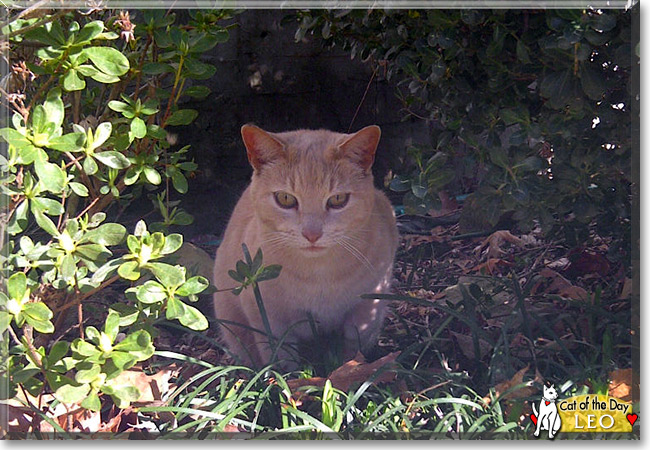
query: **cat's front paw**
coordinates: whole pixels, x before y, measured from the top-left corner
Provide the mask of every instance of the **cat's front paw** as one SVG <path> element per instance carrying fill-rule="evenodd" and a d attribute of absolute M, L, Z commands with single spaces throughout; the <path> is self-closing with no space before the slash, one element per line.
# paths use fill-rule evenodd
<path fill-rule="evenodd" d="M 537 437 L 539 436 L 539 430 L 537 430 L 534 432 L 534 436 Z"/>

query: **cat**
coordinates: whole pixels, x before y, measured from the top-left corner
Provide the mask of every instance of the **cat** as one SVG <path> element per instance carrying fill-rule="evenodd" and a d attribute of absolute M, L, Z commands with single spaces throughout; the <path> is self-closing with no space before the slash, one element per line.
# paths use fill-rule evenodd
<path fill-rule="evenodd" d="M 371 169 L 381 133 L 379 126 L 369 126 L 353 134 L 345 134 L 324 130 L 300 130 L 278 133 L 267 132 L 253 125 L 243 125 L 241 134 L 253 172 L 251 181 L 236 205 L 216 254 L 214 269 L 214 282 L 217 289 L 213 301 L 216 318 L 227 320 L 222 325 L 222 337 L 230 351 L 245 364 L 259 366 L 269 363 L 273 355 L 267 335 L 252 330 L 265 330 L 252 289 L 245 289 L 237 296 L 228 289 L 238 285 L 228 274 L 243 257 L 242 243 L 246 244 L 252 255 L 261 247 L 264 265 L 277 264 L 282 266 L 279 277 L 258 283 L 272 333 L 277 338 L 284 337 L 288 345 L 308 341 L 315 336 L 308 316 L 326 333 L 334 333 L 343 339 L 343 357 L 346 361 L 375 344 L 386 314 L 386 301 L 359 298 L 361 294 L 388 292 L 392 276 L 393 261 L 399 238 L 393 209 L 386 195 L 374 187 Z M 285 347 L 278 352 L 278 359 L 287 362 L 286 367 L 296 363 Z"/>
<path fill-rule="evenodd" d="M 533 402 L 532 406 L 534 414 L 537 418 L 534 436 L 538 437 L 540 433 L 540 430 L 548 430 L 548 435 L 549 439 L 553 439 L 560 428 L 562 424 L 555 401 L 559 397 L 554 385 L 543 385 L 543 396 L 539 405 L 539 414 Z"/>

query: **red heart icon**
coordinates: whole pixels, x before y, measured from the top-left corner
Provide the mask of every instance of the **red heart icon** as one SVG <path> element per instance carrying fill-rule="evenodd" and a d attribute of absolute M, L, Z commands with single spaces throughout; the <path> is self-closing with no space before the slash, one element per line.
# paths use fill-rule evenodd
<path fill-rule="evenodd" d="M 548 406 L 550 403 L 550 401 L 545 401 L 545 404 Z"/>
<path fill-rule="evenodd" d="M 538 420 L 535 414 L 531 414 L 530 417 L 531 420 L 536 427 L 537 423 Z M 629 418 L 628 419 L 629 421 Z"/>
<path fill-rule="evenodd" d="M 636 414 L 627 414 L 627 419 L 631 425 L 635 425 L 634 424 L 639 416 Z"/>

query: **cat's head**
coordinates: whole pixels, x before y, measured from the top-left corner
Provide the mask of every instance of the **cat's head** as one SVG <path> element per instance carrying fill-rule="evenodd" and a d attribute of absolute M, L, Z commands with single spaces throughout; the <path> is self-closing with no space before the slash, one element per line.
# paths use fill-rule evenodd
<path fill-rule="evenodd" d="M 549 400 L 553 400 L 557 399 L 558 395 L 558 394 L 553 384 L 548 383 L 543 386 L 544 398 L 548 399 Z"/>
<path fill-rule="evenodd" d="M 303 251 L 307 255 L 320 255 L 337 246 L 356 248 L 359 233 L 368 227 L 374 204 L 374 190 L 371 169 L 381 132 L 378 126 L 369 126 L 353 134 L 344 134 L 323 130 L 300 130 L 281 133 L 270 133 L 251 125 L 245 125 L 241 130 L 249 161 L 254 169 L 251 186 L 251 192 L 256 214 L 265 226 L 268 248 L 287 246 Z"/>

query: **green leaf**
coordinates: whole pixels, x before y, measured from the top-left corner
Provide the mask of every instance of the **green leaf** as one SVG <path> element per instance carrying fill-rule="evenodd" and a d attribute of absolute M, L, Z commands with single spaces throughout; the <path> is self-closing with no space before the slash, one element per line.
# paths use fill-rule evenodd
<path fill-rule="evenodd" d="M 602 12 L 596 18 L 592 26 L 596 31 L 601 32 L 605 32 L 610 31 L 616 27 L 617 20 L 615 15 Z"/>
<path fill-rule="evenodd" d="M 157 282 L 152 280 L 149 280 L 142 285 L 136 288 L 136 296 L 141 303 L 149 304 L 160 303 L 164 302 L 167 298 L 167 294 L 163 286 Z"/>
<path fill-rule="evenodd" d="M 540 95 L 545 98 L 549 99 L 548 105 L 555 109 L 560 109 L 565 107 L 570 101 L 573 93 L 572 90 L 573 76 L 571 70 L 565 70 L 561 72 L 552 72 L 544 77 L 540 85 Z"/>
<path fill-rule="evenodd" d="M 229 33 L 228 29 L 222 27 L 218 29 L 217 29 L 215 33 L 214 34 L 217 41 L 217 43 L 223 43 L 229 40 Z"/>
<path fill-rule="evenodd" d="M 167 255 L 175 252 L 182 246 L 183 242 L 183 236 L 177 233 L 173 233 L 165 237 L 164 245 L 160 252 L 163 255 Z"/>
<path fill-rule="evenodd" d="M 80 90 L 84 89 L 86 85 L 85 81 L 79 77 L 77 69 L 70 69 L 63 77 L 63 88 L 68 92 Z"/>
<path fill-rule="evenodd" d="M 113 363 L 118 369 L 122 371 L 127 369 L 133 366 L 137 362 L 137 358 L 130 354 L 125 352 L 113 351 L 111 354 L 110 358 L 113 362 Z"/>
<path fill-rule="evenodd" d="M 215 35 L 204 35 L 190 43 L 190 53 L 203 53 L 211 49 L 219 43 L 219 38 Z M 226 35 L 225 39 L 228 40 L 227 31 L 226 29 Z"/>
<path fill-rule="evenodd" d="M 59 273 L 62 279 L 66 282 L 71 281 L 74 277 L 77 267 L 76 268 L 75 258 L 70 254 L 65 254 L 61 260 L 59 269 Z"/>
<path fill-rule="evenodd" d="M 69 186 L 75 194 L 81 197 L 86 197 L 90 194 L 86 186 L 81 183 L 75 182 L 71 182 L 70 181 Z"/>
<path fill-rule="evenodd" d="M 147 266 L 161 283 L 168 288 L 174 288 L 182 285 L 185 281 L 185 271 L 179 266 L 173 266 L 169 264 L 163 263 L 151 262 Z"/>
<path fill-rule="evenodd" d="M 131 386 L 111 387 L 107 386 L 103 386 L 102 391 L 111 396 L 113 400 L 118 408 L 123 409 L 127 408 L 131 402 L 137 401 L 140 397 L 141 393 L 136 387 Z"/>
<path fill-rule="evenodd" d="M 104 122 L 99 124 L 96 129 L 94 133 L 94 137 L 92 145 L 90 149 L 95 150 L 101 146 L 107 141 L 110 136 L 112 132 L 112 124 L 109 122 Z"/>
<path fill-rule="evenodd" d="M 66 180 L 66 173 L 60 167 L 55 164 L 47 162 L 42 156 L 38 156 L 34 162 L 34 167 L 37 175 L 42 183 L 44 189 L 57 194 L 63 190 Z"/>
<path fill-rule="evenodd" d="M 125 279 L 133 281 L 138 280 L 141 274 L 139 266 L 136 261 L 130 261 L 122 264 L 118 267 L 117 271 L 120 276 Z"/>
<path fill-rule="evenodd" d="M 172 222 L 172 224 L 184 226 L 191 224 L 194 221 L 193 217 L 184 211 L 179 209 L 174 216 Z"/>
<path fill-rule="evenodd" d="M 7 281 L 7 293 L 10 298 L 18 300 L 22 300 L 25 295 L 27 288 L 27 279 L 25 273 L 21 272 L 17 272 L 9 277 Z"/>
<path fill-rule="evenodd" d="M 30 325 L 36 330 L 41 333 L 48 334 L 53 333 L 55 329 L 53 324 L 48 320 L 39 320 L 26 314 L 24 315 L 26 322 Z"/>
<path fill-rule="evenodd" d="M 69 342 L 65 341 L 57 341 L 52 347 L 48 355 L 48 362 L 52 365 L 60 360 L 67 354 L 70 347 Z"/>
<path fill-rule="evenodd" d="M 84 145 L 86 137 L 85 133 L 74 132 L 76 133 L 70 133 L 57 137 L 50 139 L 47 146 L 48 148 L 64 152 L 75 152 L 83 150 Z"/>
<path fill-rule="evenodd" d="M 120 317 L 120 326 L 125 327 L 129 326 L 135 323 L 138 319 L 140 312 L 136 306 L 128 305 L 121 303 L 117 303 L 110 306 L 110 308 L 118 313 Z"/>
<path fill-rule="evenodd" d="M 110 150 L 112 151 L 105 151 L 94 154 L 94 158 L 102 163 L 107 166 L 114 169 L 123 169 L 129 167 L 131 164 L 129 160 L 125 156 L 119 152 Z"/>
<path fill-rule="evenodd" d="M 93 243 L 108 246 L 117 245 L 122 243 L 127 233 L 126 229 L 123 225 L 115 223 L 106 223 L 101 225 L 93 230 L 88 231 L 84 237 L 84 240 L 88 240 Z"/>
<path fill-rule="evenodd" d="M 87 156 L 84 160 L 82 164 L 82 166 L 87 175 L 91 175 L 95 174 L 98 170 L 98 166 L 93 157 L 89 156 Z"/>
<path fill-rule="evenodd" d="M 89 383 L 95 380 L 101 371 L 101 366 L 98 364 L 86 364 L 89 368 L 77 371 L 75 375 L 75 381 L 81 384 Z"/>
<path fill-rule="evenodd" d="M 116 112 L 134 111 L 132 107 L 126 103 L 117 100 L 113 100 L 108 103 L 108 107 L 112 110 Z"/>
<path fill-rule="evenodd" d="M 583 91 L 590 99 L 598 101 L 602 99 L 607 92 L 605 77 L 600 69 L 591 66 L 593 65 L 587 63 L 582 65 L 581 66 L 580 71 L 581 83 Z"/>
<path fill-rule="evenodd" d="M 66 403 L 70 403 L 75 404 L 80 402 L 85 399 L 90 391 L 90 387 L 88 384 L 76 385 L 66 384 L 57 389 L 55 393 L 56 398 L 61 402 Z"/>
<path fill-rule="evenodd" d="M 104 332 L 110 337 L 112 341 L 116 341 L 115 340 L 119 331 L 120 317 L 118 313 L 113 311 L 109 310 L 109 312 L 105 322 L 104 328 Z"/>
<path fill-rule="evenodd" d="M 529 64 L 532 62 L 531 61 L 528 50 L 525 45 L 521 40 L 517 40 L 516 50 L 516 54 L 519 61 L 525 64 Z"/>
<path fill-rule="evenodd" d="M 211 89 L 206 86 L 192 86 L 188 88 L 182 93 L 191 97 L 199 99 L 202 99 L 206 97 L 211 93 Z"/>
<path fill-rule="evenodd" d="M 144 175 L 148 182 L 154 185 L 158 185 L 161 183 L 162 179 L 158 171 L 152 167 L 148 166 L 144 166 L 143 169 Z"/>
<path fill-rule="evenodd" d="M 499 115 L 503 121 L 507 126 L 520 122 L 520 118 L 516 111 L 512 109 L 504 109 L 500 110 Z"/>
<path fill-rule="evenodd" d="M 83 340 L 78 338 L 72 342 L 71 347 L 72 352 L 77 354 L 83 357 L 92 357 L 96 356 L 100 354 L 100 350 L 94 345 Z"/>
<path fill-rule="evenodd" d="M 128 59 L 119 51 L 110 47 L 91 47 L 84 49 L 84 52 L 97 68 L 103 72 L 110 75 L 119 76 L 124 75 L 130 68 Z"/>
<path fill-rule="evenodd" d="M 4 333 L 7 329 L 11 323 L 12 317 L 8 312 L 4 311 L 0 311 L 0 334 L 4 334 Z"/>
<path fill-rule="evenodd" d="M 88 410 L 99 412 L 101 409 L 101 402 L 96 392 L 92 392 L 81 402 L 80 406 Z"/>
<path fill-rule="evenodd" d="M 172 183 L 177 192 L 182 193 L 182 194 L 187 193 L 188 189 L 188 184 L 187 180 L 183 174 L 179 171 L 175 171 L 172 176 Z"/>
<path fill-rule="evenodd" d="M 184 313 L 186 305 L 175 297 L 173 297 L 168 300 L 166 307 L 166 317 L 168 320 L 179 319 Z"/>
<path fill-rule="evenodd" d="M 209 281 L 205 278 L 201 276 L 194 276 L 181 285 L 176 292 L 177 295 L 182 296 L 188 296 L 199 293 L 205 290 L 209 285 Z"/>
<path fill-rule="evenodd" d="M 503 168 L 507 168 L 509 166 L 509 162 L 508 157 L 505 151 L 502 147 L 492 147 L 489 152 L 490 156 L 490 160 L 496 165 Z"/>
<path fill-rule="evenodd" d="M 33 208 L 32 213 L 38 225 L 45 231 L 51 235 L 57 237 L 59 234 L 56 225 L 46 216 L 44 214 L 40 209 Z"/>
<path fill-rule="evenodd" d="M 262 272 L 258 275 L 256 279 L 258 282 L 277 278 L 280 274 L 282 269 L 282 265 L 269 265 L 264 268 Z"/>
<path fill-rule="evenodd" d="M 22 134 L 16 130 L 12 128 L 2 128 L 0 131 L 0 136 L 7 142 L 18 149 L 21 149 L 27 147 L 33 147 L 31 142 Z"/>
<path fill-rule="evenodd" d="M 245 277 L 234 270 L 229 270 L 228 273 L 229 276 L 236 281 L 240 283 L 242 283 L 245 281 Z"/>
<path fill-rule="evenodd" d="M 64 39 L 62 38 L 62 34 L 56 33 L 51 33 L 47 30 L 51 27 L 44 26 L 46 27 L 41 26 L 31 30 L 27 31 L 24 35 L 26 39 L 33 40 L 49 46 L 57 47 L 60 45 L 64 44 Z"/>
<path fill-rule="evenodd" d="M 97 20 L 86 24 L 77 35 L 74 40 L 75 45 L 83 44 L 89 42 L 94 39 L 101 34 L 104 29 L 104 22 Z"/>
<path fill-rule="evenodd" d="M 176 111 L 170 115 L 166 122 L 166 125 L 175 126 L 183 125 L 187 125 L 191 123 L 198 115 L 198 111 L 191 109 L 182 109 Z"/>
<path fill-rule="evenodd" d="M 27 315 L 39 321 L 45 321 L 50 320 L 53 316 L 52 311 L 44 303 L 40 302 L 31 302 L 25 304 L 23 312 Z"/>
<path fill-rule="evenodd" d="M 193 330 L 198 331 L 206 330 L 208 327 L 208 322 L 205 316 L 196 308 L 187 304 L 183 304 L 183 314 L 178 317 L 179 322 L 183 325 Z"/>
<path fill-rule="evenodd" d="M 28 222 L 29 201 L 26 199 L 20 203 L 11 217 L 9 222 L 7 225 L 7 232 L 12 235 L 19 233 L 24 230 L 27 226 Z"/>
<path fill-rule="evenodd" d="M 147 132 L 147 128 L 145 123 L 140 117 L 136 117 L 131 121 L 130 128 L 131 132 L 136 138 L 141 139 L 145 137 Z"/>
<path fill-rule="evenodd" d="M 128 335 L 127 335 L 125 339 L 113 346 L 115 351 L 128 353 L 139 361 L 145 360 L 152 356 L 155 350 L 152 344 L 152 340 L 150 334 L 145 330 L 139 330 Z"/>
<path fill-rule="evenodd" d="M 32 208 L 36 208 L 44 212 L 49 215 L 60 215 L 64 213 L 64 208 L 62 204 L 58 201 L 52 199 L 41 197 L 36 197 L 32 199 L 31 204 Z"/>
<path fill-rule="evenodd" d="M 61 96 L 61 90 L 57 87 L 58 88 L 51 89 L 48 93 L 45 101 L 43 104 L 46 114 L 48 122 L 53 122 L 56 128 L 60 127 L 63 123 L 65 113 L 64 109 L 64 105 Z"/>

